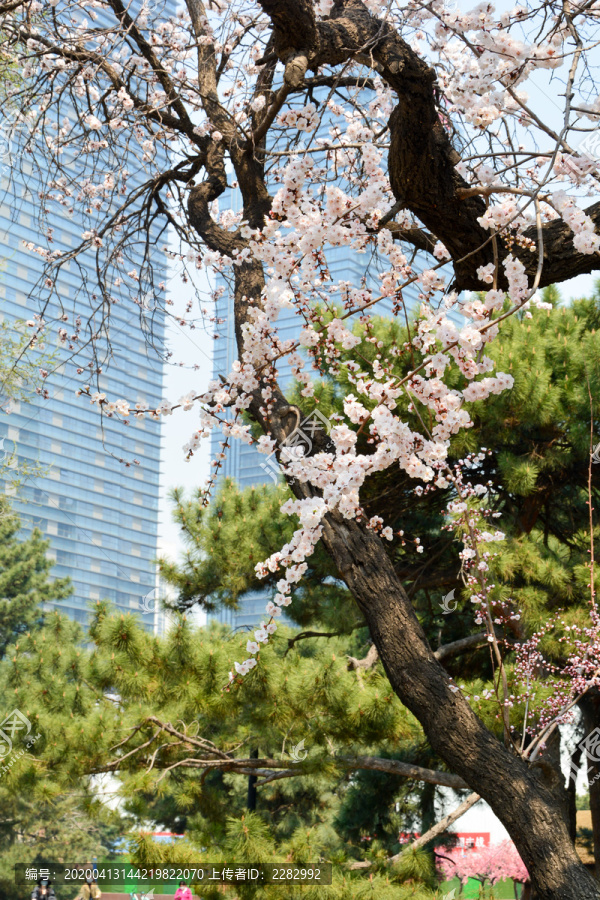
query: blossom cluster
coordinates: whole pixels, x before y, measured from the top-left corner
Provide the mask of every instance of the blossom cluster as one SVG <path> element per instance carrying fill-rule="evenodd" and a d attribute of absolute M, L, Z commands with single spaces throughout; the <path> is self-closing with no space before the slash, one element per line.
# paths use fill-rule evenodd
<path fill-rule="evenodd" d="M 360 497 L 366 478 L 395 467 L 416 481 L 416 490 L 454 488 L 457 494 L 448 512 L 464 539 L 461 557 L 476 624 L 485 626 L 498 668 L 503 666 L 500 630 L 520 621 L 511 602 L 498 600 L 490 574 L 501 534 L 489 524 L 493 514 L 482 505 L 488 485 L 474 483 L 446 461 L 451 437 L 472 426 L 472 406 L 513 386 L 510 374 L 496 371 L 486 348 L 498 333 L 500 316 L 542 305 L 523 260 L 540 252 L 538 225 L 560 219 L 570 228 L 574 250 L 589 257 L 600 249 L 592 217 L 578 204 L 594 187 L 594 166 L 565 143 L 579 134 L 579 117 L 600 118 L 599 94 L 576 79 L 579 52 L 570 50 L 575 26 L 589 46 L 595 46 L 595 31 L 558 8 L 552 17 L 520 6 L 501 10 L 488 1 L 463 10 L 443 2 L 391 4 L 385 0 L 366 0 L 366 9 L 384 19 L 436 72 L 439 122 L 464 153 L 454 172 L 488 203 L 478 220 L 496 251 L 494 261 L 477 268 L 482 294 L 459 297 L 448 278 L 450 253 L 435 234 L 433 250 L 417 260 L 409 242 L 399 242 L 389 226 L 422 235 L 423 224 L 393 195 L 387 173 L 390 116 L 398 98 L 369 54 L 345 61 L 341 85 L 326 67 L 308 76 L 300 91 L 287 90 L 279 67 L 264 69 L 271 50 L 271 21 L 252 0 L 215 0 L 192 21 L 185 7 L 171 15 L 148 1 L 127 9 L 130 23 L 125 29 L 103 0 L 60 2 L 47 17 L 42 3 L 31 0 L 0 15 L 0 43 L 21 48 L 20 77 L 6 87 L 9 101 L 19 104 L 34 161 L 36 145 L 49 158 L 50 177 L 36 186 L 41 210 L 57 209 L 82 221 L 79 248 L 60 250 L 47 223 L 41 240 L 26 245 L 45 265 L 42 303 L 57 289 L 56 272 L 82 251 L 106 262 L 99 289 L 109 334 L 111 309 L 128 294 L 143 318 L 156 291 L 144 267 L 128 263 L 131 248 L 156 214 L 167 218 L 183 247 L 165 251 L 187 285 L 195 273 L 234 279 L 252 264 L 266 279 L 261 295 L 239 297 L 246 314 L 239 326 L 238 358 L 222 377 L 154 408 L 142 401 L 113 398 L 85 383 L 78 391 L 110 417 L 168 419 L 179 409 L 198 416 L 183 452 L 189 460 L 212 432 L 219 430 L 225 441 L 213 464 L 217 472 L 231 440 L 254 441 L 244 416 L 252 405 L 269 423 L 284 364 L 299 384 L 305 401 L 315 394 L 315 376 L 340 377 L 349 387 L 327 451 L 283 455 L 271 432 L 257 441 L 259 451 L 280 453 L 282 473 L 311 496 L 287 502 L 282 510 L 299 521 L 291 540 L 257 567 L 258 575 L 280 572 L 276 593 L 232 678 L 249 673 L 304 571 L 330 514 L 360 521 L 387 541 L 396 537 L 379 517 L 366 518 Z M 206 175 L 208 163 L 236 188 L 233 148 L 254 147 L 270 194 L 264 221 L 250 228 L 247 209 L 220 208 L 215 198 L 207 211 L 215 239 L 209 248 L 200 240 L 189 212 L 188 193 Z M 575 691 L 596 681 L 597 621 L 592 607 L 590 628 L 573 634 L 567 667 L 572 683 L 542 723 L 544 728 L 563 714 Z M 560 139 L 529 104 L 527 80 L 537 87 L 545 72 L 554 77 L 570 53 L 574 69 Z M 86 327 L 65 311 L 54 324 L 30 318 L 33 336 L 55 326 L 61 346 L 79 353 Z M 520 646 L 516 673 L 526 684 L 540 668 L 540 636 L 536 634 Z M 407 327 L 385 358 L 374 322 L 382 309 Z M 334 264 L 339 251 L 366 262 L 358 284 Z M 182 329 L 198 326 L 189 304 L 176 313 L 169 297 L 162 304 Z M 218 334 L 223 321 L 202 305 L 199 319 Z M 76 371 L 88 383 L 102 367 L 77 360 Z M 214 66 L 215 82 L 207 92 L 199 82 L 203 67 Z M 314 3 L 320 21 L 335 11 L 332 0 Z M 298 318 L 294 338 L 279 322 L 290 311 Z M 130 187 L 132 170 L 143 177 L 146 194 Z M 414 317 L 407 298 L 413 288 L 421 304 Z M 99 330 L 92 311 L 87 330 L 96 342 Z M 210 291 L 206 307 L 222 298 L 223 286 Z M 167 173 L 161 161 L 174 152 L 178 159 Z M 268 140 L 254 129 L 270 121 Z M 513 704 L 514 694 L 499 697 L 503 709 Z M 399 377 L 397 361 L 411 361 Z M 464 459 L 464 469 L 481 461 Z"/>

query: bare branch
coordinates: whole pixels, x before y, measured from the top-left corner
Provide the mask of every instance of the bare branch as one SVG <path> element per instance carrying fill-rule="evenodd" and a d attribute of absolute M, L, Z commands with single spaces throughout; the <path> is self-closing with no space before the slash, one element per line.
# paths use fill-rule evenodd
<path fill-rule="evenodd" d="M 448 657 L 460 654 L 464 650 L 480 646 L 484 646 L 487 642 L 487 632 L 480 632 L 441 646 L 434 652 L 434 656 L 440 661 Z"/>
<path fill-rule="evenodd" d="M 427 832 L 417 839 L 404 847 L 400 852 L 390 857 L 386 861 L 388 865 L 392 865 L 397 862 L 403 854 L 420 848 L 444 832 L 467 811 L 481 799 L 478 794 L 472 793 L 450 814 L 430 828 Z M 369 861 L 359 861 L 361 862 L 352 863 L 349 868 L 353 870 L 364 869 L 371 867 L 372 863 Z"/>
<path fill-rule="evenodd" d="M 369 649 L 366 656 L 362 659 L 358 659 L 350 656 L 348 658 L 348 669 L 350 670 L 365 669 L 366 670 L 375 665 L 379 658 L 379 655 L 375 644 L 372 644 Z"/>
<path fill-rule="evenodd" d="M 456 790 L 463 790 L 468 787 L 462 778 L 451 773 L 428 769 L 396 760 L 374 757 L 344 757 L 336 757 L 336 759 L 342 761 L 349 770 L 354 768 L 366 770 L 378 771 L 427 783 L 450 787 Z"/>

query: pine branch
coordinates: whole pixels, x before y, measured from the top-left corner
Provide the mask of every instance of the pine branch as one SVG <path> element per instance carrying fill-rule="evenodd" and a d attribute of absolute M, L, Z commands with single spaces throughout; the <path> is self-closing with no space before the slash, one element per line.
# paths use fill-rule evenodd
<path fill-rule="evenodd" d="M 455 810 L 435 825 L 430 828 L 427 832 L 397 854 L 391 857 L 389 861 L 392 864 L 398 861 L 402 853 L 408 849 L 415 850 L 427 844 L 434 838 L 441 834 L 445 831 L 466 812 L 482 798 L 475 792 L 469 795 Z"/>
<path fill-rule="evenodd" d="M 396 760 L 374 757 L 335 757 L 339 761 L 344 763 L 348 769 L 359 769 L 383 772 L 437 785 L 450 787 L 456 790 L 464 790 L 468 787 L 460 776 L 450 773 L 428 769 Z"/>

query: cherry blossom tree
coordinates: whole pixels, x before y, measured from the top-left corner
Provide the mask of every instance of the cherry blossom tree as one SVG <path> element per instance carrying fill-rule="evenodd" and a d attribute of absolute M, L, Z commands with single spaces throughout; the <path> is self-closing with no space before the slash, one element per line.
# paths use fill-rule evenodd
<path fill-rule="evenodd" d="M 479 880 L 484 886 L 487 881 L 492 885 L 509 878 L 518 883 L 523 884 L 529 880 L 528 873 L 512 841 L 504 841 L 499 844 L 465 851 L 459 847 L 441 854 L 439 860 L 439 865 L 448 881 L 456 876 L 465 885 L 471 877 Z"/>
<path fill-rule="evenodd" d="M 223 431 L 225 450 L 233 440 L 254 441 L 245 414 L 263 431 L 257 448 L 276 457 L 295 497 L 283 510 L 299 520 L 293 537 L 258 568 L 279 573 L 278 592 L 231 678 L 235 690 L 254 667 L 316 544 L 321 541 L 362 611 L 393 690 L 420 722 L 435 752 L 477 795 L 485 798 L 507 828 L 530 875 L 535 896 L 546 900 L 599 898 L 600 891 L 577 858 L 566 823 L 564 786 L 548 747 L 580 696 L 598 683 L 600 656 L 592 553 L 589 626 L 567 633 L 562 670 L 547 668 L 540 647 L 546 632 L 526 633 L 510 600 L 497 601 L 487 574 L 496 543 L 502 540 L 478 478 L 479 456 L 449 468 L 446 459 L 451 436 L 471 425 L 470 404 L 512 387 L 511 375 L 495 371 L 485 347 L 500 335 L 503 320 L 517 312 L 541 315 L 538 289 L 598 269 L 600 203 L 589 203 L 599 180 L 591 141 L 577 151 L 583 131 L 593 135 L 600 109 L 595 77 L 597 3 L 544 2 L 503 11 L 486 2 L 464 11 L 437 0 L 258 0 L 189 0 L 175 13 L 167 2 L 126 4 L 120 0 L 0 0 L 0 60 L 18 58 L 20 70 L 6 89 L 13 122 L 27 137 L 13 176 L 18 186 L 20 164 L 40 202 L 39 235 L 27 245 L 46 262 L 33 328 L 56 333 L 86 379 L 79 390 L 107 415 L 131 420 L 195 409 L 201 420 L 184 451 L 189 458 L 214 428 Z M 503 740 L 487 727 L 431 649 L 389 557 L 390 548 L 409 537 L 361 511 L 361 488 L 367 479 L 397 467 L 415 479 L 416 490 L 453 490 L 447 519 L 465 545 L 461 555 L 477 623 L 484 627 L 496 673 L 495 701 Z M 221 381 L 195 386 L 177 403 L 165 399 L 155 411 L 131 398 L 108 397 L 91 383 L 109 349 L 114 306 L 128 291 L 146 335 L 158 305 L 173 313 L 182 327 L 197 327 L 193 305 L 177 311 L 153 279 L 152 258 L 169 225 L 180 246 L 173 255 L 186 279 L 205 268 L 230 280 L 239 358 Z M 317 435 L 307 455 L 288 452 L 303 412 L 285 398 L 278 376 L 285 360 L 310 403 L 315 373 L 343 375 L 355 385 L 328 437 Z M 375 342 L 370 319 L 384 301 L 402 322 L 409 322 L 404 296 L 409 284 L 419 288 L 422 304 L 407 340 L 392 347 L 392 356 L 412 362 L 407 376 L 397 379 L 381 354 L 370 362 L 360 349 Z M 94 254 L 97 277 L 88 324 L 68 311 L 60 295 L 60 268 L 78 263 L 84 253 Z M 85 223 L 77 248 L 57 249 L 45 213 L 57 206 Z M 332 274 L 331 255 L 339 247 L 365 258 L 365 279 L 357 286 Z M 558 675 L 555 699 L 541 709 L 536 704 L 536 683 Z M 295 337 L 282 337 L 277 324 L 283 310 L 298 315 Z M 218 208 L 228 185 L 240 192 L 240 212 Z M 506 629 L 517 634 L 516 665 L 507 665 Z M 397 413 L 397 399 L 411 397 L 410 422 Z M 368 451 L 357 449 L 358 434 L 368 435 Z M 524 711 L 517 729 L 514 709 L 520 702 Z M 92 348 L 93 360 L 83 363 L 84 345 Z M 53 320 L 50 300 L 62 310 Z M 551 113 L 547 94 L 561 110 Z"/>

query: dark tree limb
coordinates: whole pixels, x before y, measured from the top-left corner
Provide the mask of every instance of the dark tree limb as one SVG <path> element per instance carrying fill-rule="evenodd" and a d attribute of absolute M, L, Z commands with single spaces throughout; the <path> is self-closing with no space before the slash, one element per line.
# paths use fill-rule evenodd
<path fill-rule="evenodd" d="M 595 864 L 595 873 L 597 878 L 600 873 L 600 764 L 596 759 L 590 758 L 586 752 L 578 748 L 586 769 L 586 779 L 589 788 L 591 817 L 592 821 L 593 849 Z M 600 722 L 600 696 L 596 688 L 591 694 L 580 699 L 579 704 L 582 711 L 586 736 L 598 729 Z"/>
<path fill-rule="evenodd" d="M 487 801 L 509 831 L 530 874 L 539 900 L 600 900 L 600 889 L 579 861 L 569 837 L 554 768 L 530 763 L 500 742 L 479 719 L 432 651 L 409 599 L 379 538 L 364 523 L 346 519 L 338 512 L 329 512 L 323 521 L 322 541 L 363 615 L 393 690 L 420 722 L 435 753 L 479 795 Z M 285 80 L 293 89 L 309 68 L 343 63 L 350 58 L 369 59 L 400 97 L 391 125 L 390 172 L 394 193 L 454 255 L 456 280 L 462 287 L 492 251 L 483 240 L 477 218 L 484 211 L 482 198 L 471 197 L 458 204 L 456 191 L 467 186 L 453 169 L 458 160 L 436 112 L 434 73 L 395 32 L 368 12 L 360 0 L 336 0 L 329 20 L 315 23 L 309 0 L 292 0 L 288 3 L 262 0 L 261 6 L 274 17 L 273 46 L 286 67 Z M 244 217 L 251 227 L 261 226 L 269 202 L 261 166 L 232 139 L 228 142 L 243 200 Z M 234 267 L 234 315 L 240 360 L 244 355 L 243 328 L 250 320 L 249 307 L 261 305 L 265 280 L 262 264 L 253 260 Z M 294 429 L 296 418 L 276 382 L 272 382 L 268 406 L 258 388 L 253 395 L 248 411 L 279 446 Z M 227 253 L 227 242 L 241 240 L 209 223 L 206 185 L 190 193 L 190 220 L 210 247 Z M 296 480 L 289 486 L 298 499 L 319 495 L 316 488 Z M 418 177 L 419 191 L 410 182 Z"/>
<path fill-rule="evenodd" d="M 390 222 L 382 226 L 380 222 L 380 227 L 384 227 L 388 229 L 396 240 L 410 243 L 417 249 L 432 254 L 437 241 L 435 237 L 428 233 L 424 230 L 416 227 L 410 228 L 403 228 L 394 222 Z"/>
<path fill-rule="evenodd" d="M 425 845 L 445 831 L 481 799 L 476 793 L 472 793 L 454 810 L 434 825 L 418 838 L 405 847 L 398 853 L 388 858 L 387 864 L 391 865 L 395 863 L 399 860 L 403 853 L 413 851 Z M 352 870 L 368 868 L 373 864 L 369 861 L 362 861 L 349 865 Z"/>
<path fill-rule="evenodd" d="M 398 102 L 390 118 L 389 178 L 396 200 L 415 215 L 435 238 L 445 245 L 453 259 L 456 290 L 481 290 L 485 287 L 476 274 L 477 268 L 494 261 L 492 234 L 477 221 L 487 210 L 482 196 L 471 194 L 470 187 L 455 169 L 460 159 L 441 120 L 437 98 L 440 94 L 435 73 L 391 26 L 372 15 L 360 0 L 337 0 L 328 19 L 316 22 L 310 0 L 292 0 L 283 4 L 273 0 L 260 0 L 260 4 L 273 23 L 273 48 L 286 67 L 284 79 L 292 88 L 299 85 L 308 69 L 317 70 L 320 66 L 340 64 L 352 59 L 376 70 L 396 93 Z M 539 287 L 559 283 L 580 274 L 596 271 L 600 268 L 600 254 L 580 254 L 573 247 L 571 230 L 561 219 L 543 225 L 543 264 Z M 537 251 L 510 244 L 499 233 L 497 240 L 500 256 L 510 252 L 522 261 L 531 284 L 538 269 Z M 600 227 L 600 202 L 585 210 L 595 224 Z M 525 231 L 525 236 L 538 245 L 536 227 Z M 499 286 L 506 287 L 505 275 L 500 271 Z M 430 249 L 421 243 L 418 249 Z"/>
<path fill-rule="evenodd" d="M 357 628 L 364 627 L 364 623 L 359 623 L 351 629 L 335 632 L 306 631 L 300 632 L 293 637 L 288 639 L 288 646 L 284 655 L 286 655 L 294 646 L 296 642 L 307 639 L 320 637 L 331 638 L 349 634 Z"/>

